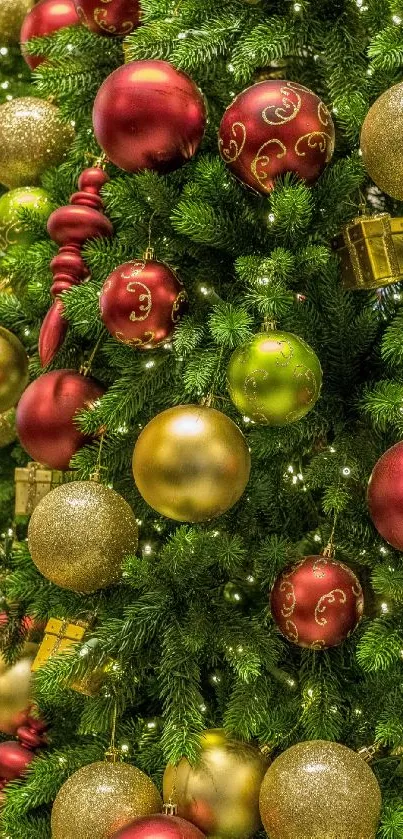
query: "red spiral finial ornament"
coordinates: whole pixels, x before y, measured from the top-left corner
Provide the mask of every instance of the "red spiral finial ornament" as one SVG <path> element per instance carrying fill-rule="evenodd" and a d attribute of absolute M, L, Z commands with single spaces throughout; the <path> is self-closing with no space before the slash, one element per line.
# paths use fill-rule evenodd
<path fill-rule="evenodd" d="M 113 226 L 103 211 L 105 207 L 99 193 L 109 177 L 99 165 L 83 170 L 78 181 L 78 191 L 72 195 L 69 204 L 54 211 L 49 218 L 47 228 L 50 236 L 61 248 L 50 264 L 53 276 L 52 293 L 56 299 L 46 315 L 41 328 L 39 340 L 39 353 L 42 366 L 46 366 L 51 362 L 64 341 L 69 323 L 65 317 L 63 301 L 57 296 L 63 292 L 80 283 L 89 276 L 89 271 L 83 259 L 81 251 L 87 239 L 112 236 Z"/>

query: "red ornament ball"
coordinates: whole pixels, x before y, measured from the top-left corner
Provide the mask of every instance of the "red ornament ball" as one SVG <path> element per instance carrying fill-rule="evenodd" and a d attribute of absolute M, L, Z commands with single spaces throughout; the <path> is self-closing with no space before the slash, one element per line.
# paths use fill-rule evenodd
<path fill-rule="evenodd" d="M 288 640 L 300 646 L 318 650 L 338 645 L 348 637 L 357 626 L 362 616 L 364 603 L 362 590 L 358 579 L 349 567 L 338 561 L 322 556 L 308 556 L 298 562 L 287 567 L 277 578 L 271 594 L 271 605 L 272 615 L 279 629 Z"/>
<path fill-rule="evenodd" d="M 132 172 L 149 169 L 162 173 L 173 171 L 188 161 L 196 152 L 203 137 L 206 121 L 206 110 L 203 95 L 188 75 L 162 60 L 142 60 L 131 62 L 118 68 L 102 84 L 96 97 L 93 112 L 93 122 L 96 139 L 111 161 L 125 171 Z"/>
<path fill-rule="evenodd" d="M 62 28 L 80 23 L 74 0 L 40 0 L 36 4 L 26 16 L 21 29 L 20 39 L 22 46 L 29 40 L 35 37 L 41 37 L 52 33 Z M 33 70 L 45 60 L 41 55 L 30 55 L 22 48 L 23 55 L 27 64 Z"/>
<path fill-rule="evenodd" d="M 172 336 L 176 325 L 188 309 L 188 298 L 181 282 L 172 270 L 166 264 L 153 260 L 137 260 L 121 265 L 112 272 L 103 287 L 100 299 L 101 317 L 110 334 L 117 340 L 141 349 L 152 349 L 168 341 Z"/>
<path fill-rule="evenodd" d="M 73 370 L 57 370 L 42 375 L 28 386 L 18 404 L 16 423 L 18 435 L 22 446 L 34 460 L 53 469 L 67 470 L 72 456 L 91 439 L 83 434 L 74 421 L 77 413 L 89 407 L 104 394 L 104 388 L 91 378 L 83 376 Z"/>
<path fill-rule="evenodd" d="M 232 172 L 241 182 L 265 195 L 273 189 L 275 178 L 290 171 L 310 184 L 316 181 L 333 155 L 335 138 L 334 125 L 328 109 L 316 94 L 298 83 L 280 80 L 266 80 L 251 86 L 236 97 L 223 116 L 219 132 L 219 145 L 221 156 Z"/>
<path fill-rule="evenodd" d="M 0 777 L 9 781 L 15 780 L 21 777 L 35 757 L 35 752 L 15 741 L 5 741 L 0 744 Z"/>
<path fill-rule="evenodd" d="M 399 551 L 403 551 L 403 442 L 399 442 L 385 452 L 377 462 L 370 477 L 367 496 L 370 515 L 377 530 L 386 541 Z"/>
<path fill-rule="evenodd" d="M 149 817 L 145 817 L 134 820 L 113 835 L 110 839 L 204 839 L 204 834 L 194 825 L 179 817 L 159 814 Z"/>
<path fill-rule="evenodd" d="M 139 0 L 108 0 L 107 6 L 103 0 L 74 0 L 78 14 L 83 24 L 96 34 L 108 36 L 126 36 L 140 25 L 140 4 Z"/>

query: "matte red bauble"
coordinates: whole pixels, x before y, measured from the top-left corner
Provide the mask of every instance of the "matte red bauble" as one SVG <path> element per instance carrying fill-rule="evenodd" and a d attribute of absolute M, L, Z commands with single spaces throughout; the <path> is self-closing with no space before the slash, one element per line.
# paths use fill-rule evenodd
<path fill-rule="evenodd" d="M 83 376 L 73 370 L 57 370 L 42 375 L 28 386 L 18 404 L 16 423 L 18 435 L 22 446 L 34 460 L 53 469 L 67 470 L 72 456 L 91 439 L 83 434 L 74 421 L 77 413 L 89 407 L 104 394 L 104 388 L 91 378 Z"/>
<path fill-rule="evenodd" d="M 74 0 L 40 0 L 26 16 L 21 29 L 20 39 L 22 46 L 29 40 L 35 37 L 41 37 L 52 33 L 62 28 L 70 26 L 79 23 L 79 19 L 75 5 Z M 23 55 L 27 64 L 33 70 L 45 60 L 41 55 L 29 55 L 22 49 Z"/>
<path fill-rule="evenodd" d="M 109 0 L 105 6 L 105 0 L 74 0 L 78 14 L 82 22 L 92 31 L 99 35 L 114 36 L 126 36 L 136 28 L 140 23 L 140 4 L 139 0 Z"/>
<path fill-rule="evenodd" d="M 390 544 L 399 551 L 403 551 L 403 442 L 399 442 L 384 453 L 375 465 L 369 481 L 368 492 L 368 501 L 369 511 L 373 522 L 380 535 Z"/>
<path fill-rule="evenodd" d="M 132 172 L 149 169 L 162 173 L 173 171 L 188 161 L 197 151 L 205 130 L 206 114 L 204 99 L 199 89 L 188 75 L 162 60 L 142 60 L 131 62 L 118 68 L 104 81 L 96 97 L 93 112 L 93 122 L 96 139 L 110 160 L 125 171 Z"/>
<path fill-rule="evenodd" d="M 0 777 L 9 781 L 17 779 L 23 774 L 35 757 L 35 752 L 15 741 L 5 741 L 0 744 Z"/>
<path fill-rule="evenodd" d="M 131 822 L 124 828 L 113 834 L 112 839 L 204 839 L 204 835 L 196 826 L 185 820 L 176 816 L 171 816 L 161 814 L 153 816 L 137 819 Z"/>
<path fill-rule="evenodd" d="M 328 109 L 316 94 L 298 83 L 280 80 L 266 80 L 251 86 L 236 97 L 223 116 L 219 132 L 219 144 L 221 156 L 235 176 L 246 185 L 265 195 L 272 190 L 275 178 L 290 171 L 310 184 L 316 181 L 333 155 L 335 138 L 334 125 Z"/>
<path fill-rule="evenodd" d="M 337 645 L 346 639 L 356 628 L 362 616 L 364 603 L 362 590 L 358 579 L 349 567 L 338 561 L 322 556 L 308 556 L 296 563 L 287 567 L 277 578 L 271 594 L 271 605 L 272 615 L 278 627 L 288 640 L 300 646 L 318 650 Z"/>
<path fill-rule="evenodd" d="M 176 325 L 188 309 L 188 298 L 181 282 L 172 270 L 166 264 L 153 260 L 136 260 L 128 263 L 121 265 L 112 272 L 103 287 L 100 299 L 101 317 L 110 334 L 119 341 L 143 349 L 153 349 L 171 338 Z"/>

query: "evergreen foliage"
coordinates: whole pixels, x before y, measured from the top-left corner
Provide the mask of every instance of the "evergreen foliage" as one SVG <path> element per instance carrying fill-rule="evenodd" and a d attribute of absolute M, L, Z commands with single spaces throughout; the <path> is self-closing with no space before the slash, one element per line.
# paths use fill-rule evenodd
<path fill-rule="evenodd" d="M 200 152 L 184 169 L 165 177 L 147 171 L 132 177 L 110 166 L 111 180 L 102 193 L 115 230 L 114 239 L 88 242 L 84 251 L 92 279 L 63 295 L 70 324 L 67 342 L 52 367 L 81 366 L 99 341 L 91 373 L 109 387 L 98 408 L 79 417 L 83 430 L 107 429 L 102 451 L 102 478 L 128 499 L 141 522 L 139 554 L 126 559 L 122 586 L 86 597 L 56 588 L 36 572 L 23 539 L 0 559 L 7 576 L 1 587 L 7 602 L 19 604 L 0 643 L 10 658 L 21 645 L 18 626 L 24 613 L 40 620 L 96 613 L 89 649 L 53 659 L 35 677 L 35 696 L 51 724 L 51 745 L 32 765 L 26 781 L 13 784 L 2 812 L 3 839 L 50 839 L 49 806 L 69 773 L 103 755 L 117 702 L 119 740 L 130 744 L 129 758 L 159 781 L 166 761 L 197 757 L 199 731 L 222 724 L 234 735 L 283 749 L 300 739 L 329 738 L 357 748 L 377 741 L 387 753 L 373 763 L 385 797 L 379 839 L 403 839 L 402 758 L 390 753 L 403 747 L 403 568 L 401 555 L 384 543 L 370 522 L 365 499 L 367 480 L 379 455 L 402 436 L 403 367 L 401 293 L 397 287 L 378 294 L 345 292 L 341 287 L 339 261 L 331 247 L 332 239 L 355 214 L 365 193 L 369 206 L 403 216 L 401 207 L 368 183 L 358 151 L 359 130 L 369 106 L 381 92 L 403 77 L 403 0 L 260 0 L 142 0 L 144 24 L 124 41 L 104 38 L 77 26 L 41 40 L 41 51 L 50 59 L 34 72 L 34 95 L 55 97 L 66 119 L 75 119 L 77 136 L 67 160 L 42 179 L 56 205 L 68 202 L 78 175 L 98 149 L 91 130 L 91 106 L 104 78 L 126 59 L 165 58 L 192 75 L 208 98 L 210 123 Z M 221 518 L 201 526 L 178 526 L 156 515 L 140 498 L 131 476 L 131 453 L 140 429 L 160 411 L 175 404 L 199 401 L 212 391 L 213 404 L 241 425 L 251 449 L 253 467 L 250 485 L 239 505 Z M 252 83 L 264 68 L 276 69 L 285 61 L 284 76 L 314 89 L 332 109 L 337 131 L 335 159 L 313 188 L 286 176 L 268 197 L 259 197 L 236 183 L 217 154 L 217 130 L 223 112 L 236 93 Z M 231 350 L 261 328 L 264 318 L 303 337 L 318 352 L 324 372 L 323 394 L 315 409 L 301 421 L 283 428 L 258 427 L 239 416 L 228 398 L 225 372 Z M 366 593 L 366 614 L 358 631 L 340 647 L 323 652 L 301 651 L 281 638 L 269 614 L 268 592 L 281 568 L 300 555 L 321 552 L 335 525 L 336 556 L 357 571 Z M 110 271 L 126 260 L 141 257 L 148 244 L 149 229 L 156 256 L 176 268 L 190 295 L 190 313 L 177 328 L 173 344 L 152 353 L 139 353 L 112 340 L 101 325 L 98 294 Z M 2 273 L 11 279 L 14 295 L 0 294 L 0 323 L 18 335 L 30 351 L 32 378 L 40 374 L 36 345 L 40 324 L 50 304 L 50 259 L 58 251 L 33 213 L 26 213 L 26 224 L 35 225 L 38 240 L 30 247 L 16 248 L 2 259 Z M 114 662 L 107 683 L 96 697 L 86 698 L 65 687 L 72 677 L 110 658 Z M 0 459 L 0 519 L 10 525 L 11 466 L 28 460 L 16 445 Z M 93 442 L 72 459 L 77 478 L 89 478 L 98 461 L 99 444 Z M 223 593 L 226 582 L 234 581 L 247 593 L 241 606 L 227 603 Z M 150 717 L 159 723 L 148 729 Z"/>

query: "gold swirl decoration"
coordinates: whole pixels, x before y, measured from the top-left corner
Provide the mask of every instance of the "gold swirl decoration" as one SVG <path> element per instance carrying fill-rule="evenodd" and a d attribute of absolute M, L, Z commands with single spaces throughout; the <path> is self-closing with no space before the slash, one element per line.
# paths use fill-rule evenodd
<path fill-rule="evenodd" d="M 146 331 L 144 334 L 144 338 L 134 338 L 130 339 L 126 338 L 122 332 L 118 331 L 114 333 L 116 340 L 123 344 L 127 346 L 134 347 L 146 347 L 152 344 L 154 349 L 161 344 L 155 344 L 155 331 Z"/>
<path fill-rule="evenodd" d="M 187 293 L 182 289 L 178 294 L 173 304 L 171 315 L 171 319 L 174 324 L 179 323 L 180 319 L 180 309 L 183 303 L 188 302 L 188 297 Z"/>
<path fill-rule="evenodd" d="M 259 149 L 251 164 L 251 172 L 260 185 L 268 192 L 270 192 L 272 187 L 272 183 L 269 172 L 264 171 L 270 164 L 272 155 L 268 153 L 270 146 L 277 147 L 278 151 L 275 155 L 279 160 L 287 154 L 287 148 L 278 138 L 272 138 L 264 143 Z"/>
<path fill-rule="evenodd" d="M 244 124 L 240 122 L 234 122 L 231 128 L 232 139 L 230 139 L 228 147 L 224 149 L 224 141 L 220 136 L 219 141 L 220 153 L 226 163 L 233 163 L 239 158 L 244 148 L 246 140 L 246 128 Z M 237 138 L 237 128 L 241 129 L 241 135 Z"/>
<path fill-rule="evenodd" d="M 94 20 L 101 30 L 111 34 L 115 34 L 117 33 L 122 35 L 129 34 L 134 27 L 134 21 L 129 20 L 122 23 L 119 27 L 119 29 L 115 26 L 108 23 L 107 19 L 108 11 L 97 7 L 94 11 Z M 101 2 L 110 2 L 110 0 L 101 0 Z"/>
<path fill-rule="evenodd" d="M 324 127 L 328 127 L 332 120 L 331 115 L 326 105 L 320 100 L 318 104 L 318 108 L 317 112 L 319 120 Z"/>
<path fill-rule="evenodd" d="M 328 606 L 337 603 L 340 605 L 347 603 L 347 597 L 345 591 L 337 588 L 321 596 L 315 608 L 315 622 L 320 626 L 325 626 L 328 622 L 327 618 L 323 614 L 326 610 Z M 340 598 L 337 600 L 337 595 Z"/>
<path fill-rule="evenodd" d="M 299 637 L 298 629 L 295 623 L 288 619 L 286 623 L 285 633 L 289 640 L 295 643 L 298 643 Z"/>
<path fill-rule="evenodd" d="M 293 614 L 296 604 L 296 597 L 294 587 L 291 581 L 284 579 L 281 583 L 280 588 L 280 592 L 284 593 L 284 601 L 281 609 L 281 613 L 284 617 L 288 618 Z"/>
<path fill-rule="evenodd" d="M 325 573 L 322 566 L 327 566 L 328 562 L 327 558 L 320 556 L 315 561 L 313 564 L 312 569 L 313 574 L 317 579 L 325 577 Z"/>
<path fill-rule="evenodd" d="M 308 149 L 319 149 L 319 153 L 326 154 L 326 163 L 329 162 L 333 154 L 334 146 L 334 142 L 331 136 L 324 131 L 314 131 L 299 137 L 294 147 L 295 152 L 298 156 L 302 157 L 306 156 L 307 150 Z M 303 150 L 303 143 L 306 142 L 307 149 Z"/>
<path fill-rule="evenodd" d="M 130 313 L 129 318 L 131 322 L 145 321 L 150 314 L 152 307 L 152 295 L 150 289 L 143 283 L 137 280 L 133 280 L 127 284 L 127 292 L 138 295 L 139 313 L 134 310 Z"/>
<path fill-rule="evenodd" d="M 8 247 L 17 243 L 18 241 L 18 234 L 20 234 L 22 230 L 22 222 L 17 220 L 18 221 L 11 222 L 5 227 L 0 231 L 0 250 L 6 251 Z"/>
<path fill-rule="evenodd" d="M 262 118 L 267 124 L 273 126 L 282 125 L 295 119 L 301 109 L 302 103 L 301 97 L 297 91 L 297 86 L 287 81 L 286 86 L 281 88 L 282 100 L 282 105 L 268 105 L 262 112 Z M 291 94 L 295 95 L 296 100 L 294 103 L 290 98 Z M 304 88 L 299 89 L 304 90 Z"/>
<path fill-rule="evenodd" d="M 282 340 L 277 342 L 280 354 L 284 361 L 281 361 L 278 357 L 276 360 L 276 365 L 282 368 L 288 367 L 289 364 L 294 355 L 294 350 L 290 343 Z"/>
<path fill-rule="evenodd" d="M 263 369 L 257 369 L 245 377 L 243 391 L 247 399 L 250 401 L 252 410 L 249 411 L 252 419 L 258 422 L 264 421 L 265 419 L 264 405 L 259 399 L 258 389 L 262 382 L 269 380 L 269 373 Z"/>
<path fill-rule="evenodd" d="M 132 280 L 133 276 L 137 276 L 144 270 L 146 263 L 142 260 L 134 260 L 128 264 L 131 266 L 129 271 L 121 270 L 121 278 L 126 279 Z"/>

